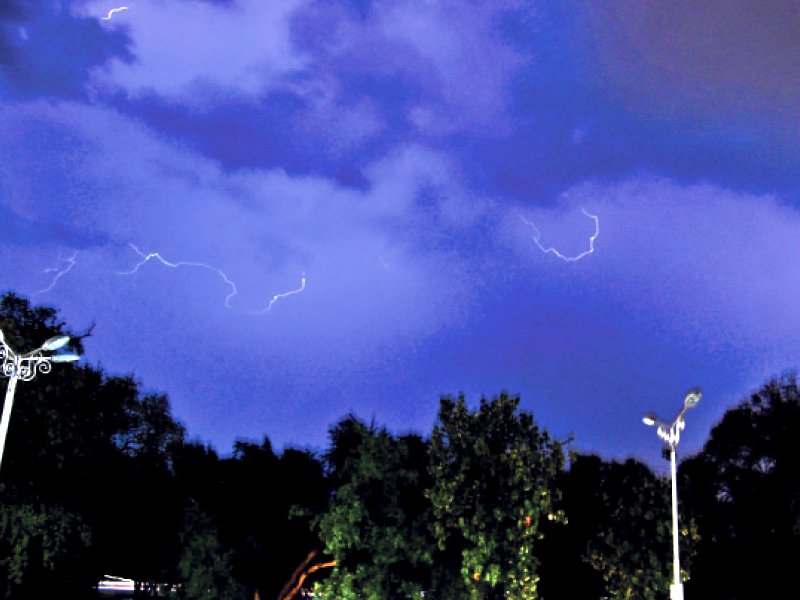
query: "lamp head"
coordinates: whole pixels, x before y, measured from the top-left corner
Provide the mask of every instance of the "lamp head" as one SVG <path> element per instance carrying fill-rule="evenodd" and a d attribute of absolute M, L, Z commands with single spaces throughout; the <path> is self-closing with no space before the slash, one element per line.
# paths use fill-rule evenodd
<path fill-rule="evenodd" d="M 654 415 L 649 413 L 645 415 L 644 415 L 642 419 L 642 421 L 645 425 L 650 426 L 654 426 L 657 422 L 657 417 Z"/>
<path fill-rule="evenodd" d="M 50 360 L 55 363 L 64 363 L 75 362 L 80 360 L 80 356 L 73 354 L 60 354 L 56 355 L 50 356 Z"/>
<path fill-rule="evenodd" d="M 696 387 L 689 390 L 685 396 L 684 405 L 686 409 L 692 408 L 698 404 L 702 396 L 702 391 L 700 387 Z"/>
<path fill-rule="evenodd" d="M 58 349 L 62 347 L 68 343 L 71 337 L 68 336 L 55 336 L 57 337 L 52 337 L 45 341 L 41 348 L 42 350 L 49 351 L 53 351 Z"/>

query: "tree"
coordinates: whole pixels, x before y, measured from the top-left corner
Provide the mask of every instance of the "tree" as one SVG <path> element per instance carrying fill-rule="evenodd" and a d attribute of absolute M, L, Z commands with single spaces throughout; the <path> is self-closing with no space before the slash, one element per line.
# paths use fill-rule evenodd
<path fill-rule="evenodd" d="M 79 515 L 69 512 L 58 505 L 0 505 L 0 593 L 5 598 L 42 598 L 60 595 L 81 595 L 96 581 L 81 568 L 81 562 L 88 558 L 91 539 L 90 531 Z"/>
<path fill-rule="evenodd" d="M 4 455 L 0 501 L 4 522 L 23 539 L 41 541 L 17 546 L 8 556 L 26 566 L 9 570 L 9 580 L 18 590 L 31 589 L 44 579 L 36 573 L 45 573 L 56 587 L 83 581 L 86 593 L 104 573 L 117 573 L 143 580 L 163 580 L 175 574 L 180 513 L 174 490 L 170 453 L 183 440 L 183 429 L 171 416 L 168 400 L 164 395 L 142 395 L 133 377 L 107 377 L 101 370 L 88 366 L 73 365 L 56 368 L 18 387 Z M 10 346 L 23 352 L 40 346 L 46 338 L 66 334 L 71 336 L 70 350 L 81 355 L 84 336 L 73 336 L 51 307 L 32 307 L 28 301 L 10 293 L 0 296 L 0 325 Z M 63 552 L 82 559 L 76 563 L 48 558 Z M 40 551 L 37 544 L 57 550 Z M 43 522 L 40 513 L 49 516 Z"/>
<path fill-rule="evenodd" d="M 289 448 L 276 455 L 269 438 L 265 437 L 260 443 L 238 439 L 234 444 L 232 456 L 221 460 L 211 448 L 195 443 L 185 443 L 173 456 L 174 471 L 181 499 L 185 506 L 200 509 L 214 527 L 216 543 L 229 551 L 230 574 L 242 587 L 246 596 L 252 598 L 256 592 L 263 598 L 275 598 L 294 570 L 311 548 L 319 546 L 319 540 L 308 525 L 311 515 L 319 514 L 327 499 L 322 463 L 310 452 Z M 303 518 L 289 518 L 292 506 L 303 508 Z"/>
<path fill-rule="evenodd" d="M 230 550 L 226 550 L 220 542 L 217 531 L 212 520 L 194 503 L 186 509 L 184 527 L 181 536 L 182 553 L 178 565 L 178 572 L 181 583 L 181 596 L 189 600 L 239 600 L 245 597 L 245 590 L 234 578 L 232 565 L 233 554 Z"/>
<path fill-rule="evenodd" d="M 437 424 L 434 428 L 430 451 L 432 486 L 428 493 L 433 512 L 432 525 L 439 550 L 434 559 L 441 567 L 435 570 L 433 587 L 436 597 L 504 598 L 537 599 L 538 565 L 536 550 L 544 520 L 559 518 L 554 512 L 554 480 L 564 464 L 561 445 L 539 429 L 530 413 L 518 412 L 519 398 L 504 393 L 490 401 L 482 399 L 478 411 L 468 410 L 464 398 L 442 398 Z"/>
<path fill-rule="evenodd" d="M 682 464 L 680 472 L 684 489 L 681 493 L 686 505 L 696 514 L 701 536 L 694 576 L 686 591 L 704 598 L 733 600 L 758 597 L 784 597 L 786 590 L 796 587 L 794 568 L 800 563 L 800 432 L 800 388 L 795 374 L 788 374 L 770 381 L 737 406 L 727 411 L 720 422 L 713 428 L 708 441 L 700 453 Z"/>
<path fill-rule="evenodd" d="M 369 427 L 350 416 L 331 430 L 332 447 L 327 456 L 332 478 L 337 484 L 327 509 L 315 523 L 326 553 L 335 564 L 330 574 L 317 584 L 315 590 L 325 598 L 340 600 L 360 598 L 371 600 L 416 597 L 429 585 L 432 541 L 427 525 L 429 505 L 423 492 L 428 486 L 426 446 L 423 440 L 412 435 L 395 438 L 384 429 Z"/>
<path fill-rule="evenodd" d="M 574 597 L 617 600 L 656 600 L 664 597 L 671 583 L 672 545 L 670 491 L 670 481 L 656 475 L 646 465 L 633 459 L 622 462 L 606 461 L 597 456 L 573 453 L 570 457 L 570 468 L 559 477 L 560 500 L 558 504 L 566 516 L 566 526 L 562 528 L 553 556 L 547 558 L 547 579 L 543 579 L 543 595 L 546 600 L 568 600 Z M 696 541 L 696 529 L 691 521 L 683 520 L 681 564 L 684 571 L 690 565 L 692 542 Z M 578 569 L 583 570 L 583 577 L 575 578 Z M 585 564 L 583 568 L 574 564 L 576 559 Z M 594 574 L 585 571 L 588 565 Z M 571 574 L 566 568 L 575 569 Z"/>
<path fill-rule="evenodd" d="M 98 442 L 92 431 L 82 441 L 75 413 L 68 408 L 69 395 L 64 390 L 77 388 L 90 392 L 99 388 L 100 380 L 89 369 L 68 367 L 57 369 L 18 386 L 6 444 L 0 482 L 0 589 L 5 597 L 22 598 L 44 597 L 55 589 L 76 593 L 88 591 L 94 582 L 91 558 L 91 530 L 80 507 L 80 494 L 74 486 L 83 482 L 87 475 L 79 457 Z M 53 308 L 31 307 L 28 301 L 11 293 L 0 296 L 0 324 L 7 344 L 19 352 L 26 352 L 39 347 L 48 338 L 61 335 L 71 335 L 70 351 L 81 353 L 83 340 L 67 331 Z"/>

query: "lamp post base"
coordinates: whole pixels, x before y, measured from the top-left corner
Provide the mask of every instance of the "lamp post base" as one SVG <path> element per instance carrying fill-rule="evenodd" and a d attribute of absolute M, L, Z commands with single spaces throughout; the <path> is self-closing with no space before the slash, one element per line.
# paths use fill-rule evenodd
<path fill-rule="evenodd" d="M 684 600 L 683 586 L 682 582 L 678 584 L 670 584 L 670 600 Z"/>

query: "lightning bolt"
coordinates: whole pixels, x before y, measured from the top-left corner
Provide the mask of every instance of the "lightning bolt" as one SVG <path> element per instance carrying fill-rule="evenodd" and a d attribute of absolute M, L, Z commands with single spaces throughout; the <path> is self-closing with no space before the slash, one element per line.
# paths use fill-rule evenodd
<path fill-rule="evenodd" d="M 76 258 L 79 251 L 75 251 L 72 255 L 66 259 L 67 265 L 65 268 L 60 269 L 57 267 L 48 268 L 43 271 L 46 273 L 55 273 L 55 275 L 49 286 L 35 293 L 40 294 L 46 293 L 52 291 L 60 279 L 62 277 L 71 271 L 76 263 Z"/>
<path fill-rule="evenodd" d="M 129 246 L 143 259 L 130 270 L 122 272 L 117 272 L 116 275 L 135 275 L 143 265 L 154 259 L 167 267 L 175 269 L 182 267 L 194 267 L 208 270 L 217 274 L 231 290 L 225 299 L 224 304 L 226 308 L 231 308 L 229 303 L 231 298 L 237 295 L 238 291 L 234 282 L 230 280 L 222 270 L 207 264 L 198 262 L 183 261 L 179 262 L 171 262 L 165 259 L 157 252 L 153 252 L 145 254 L 135 245 L 129 242 Z"/>
<path fill-rule="evenodd" d="M 528 220 L 522 215 L 520 215 L 522 221 L 527 225 L 532 228 L 534 233 L 533 238 L 534 242 L 541 251 L 546 254 L 553 254 L 558 258 L 566 262 L 576 262 L 588 255 L 594 252 L 594 242 L 599 235 L 600 231 L 599 221 L 599 217 L 588 213 L 585 209 L 581 209 L 585 216 L 593 219 L 595 223 L 595 233 L 590 237 L 589 244 L 589 249 L 576 256 L 570 257 L 562 254 L 552 246 L 546 248 L 540 243 L 541 233 L 537 226 L 532 222 Z"/>
<path fill-rule="evenodd" d="M 122 6 L 120 7 L 111 9 L 106 17 L 102 17 L 101 20 L 110 20 L 113 14 L 119 12 L 126 10 L 130 9 L 129 8 L 128 6 Z"/>
<path fill-rule="evenodd" d="M 282 293 L 277 294 L 273 296 L 269 303 L 265 308 L 260 311 L 257 311 L 253 314 L 262 315 L 270 311 L 273 305 L 281 299 L 284 298 L 301 293 L 305 289 L 306 283 L 306 279 L 305 272 L 302 272 L 301 277 L 301 284 L 299 288 Z"/>
<path fill-rule="evenodd" d="M 239 293 L 236 285 L 221 269 L 205 263 L 190 261 L 171 262 L 167 260 L 157 252 L 153 252 L 146 254 L 133 244 L 129 242 L 129 246 L 140 256 L 141 260 L 130 270 L 116 273 L 118 275 L 128 276 L 135 275 L 141 267 L 152 260 L 156 260 L 163 265 L 170 268 L 175 269 L 182 267 L 193 267 L 208 270 L 218 275 L 229 288 L 230 290 L 224 301 L 225 308 L 234 309 L 230 304 L 231 299 Z M 274 304 L 283 298 L 300 293 L 305 289 L 306 283 L 306 277 L 304 271 L 301 276 L 301 284 L 298 289 L 274 295 L 264 309 L 257 311 L 252 311 L 248 314 L 262 315 L 270 311 Z"/>

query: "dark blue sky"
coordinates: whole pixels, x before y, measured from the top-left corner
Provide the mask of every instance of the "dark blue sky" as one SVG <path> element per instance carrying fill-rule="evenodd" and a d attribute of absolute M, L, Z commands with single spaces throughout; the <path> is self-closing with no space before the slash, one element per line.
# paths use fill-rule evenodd
<path fill-rule="evenodd" d="M 621 458 L 632 454 L 657 464 L 660 440 L 639 421 L 645 411 L 674 416 L 688 387 L 703 385 L 705 399 L 690 416 L 681 452 L 697 450 L 723 412 L 770 376 L 797 366 L 800 337 L 800 87 L 800 12 L 795 1 L 483 2 L 338 2 L 237 0 L 13 1 L 0 4 L 0 286 L 57 307 L 75 330 L 96 323 L 86 359 L 112 373 L 134 373 L 150 390 L 165 391 L 191 434 L 226 452 L 236 436 L 323 449 L 329 426 L 350 411 L 398 431 L 430 432 L 441 394 L 464 392 L 472 403 L 508 389 L 556 436 L 573 435 L 575 448 Z"/>

